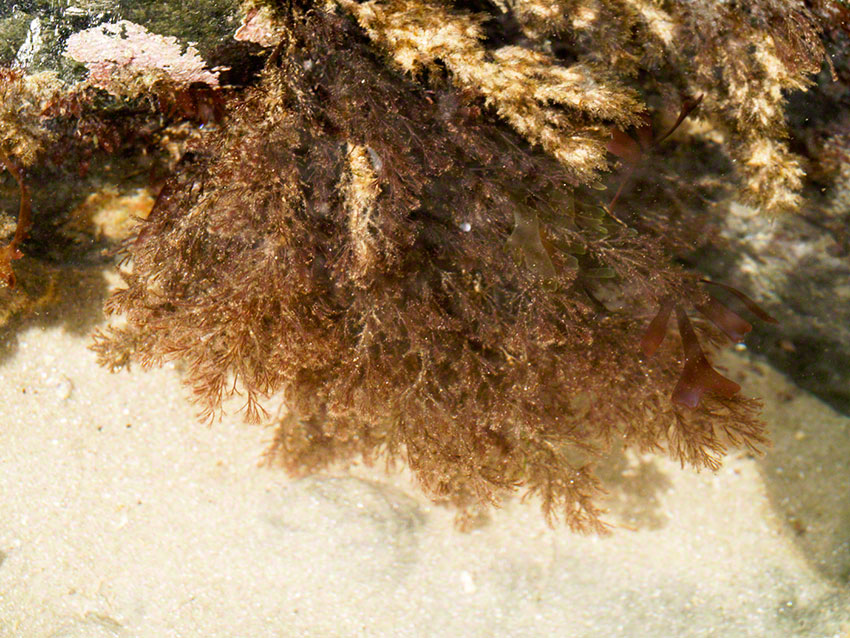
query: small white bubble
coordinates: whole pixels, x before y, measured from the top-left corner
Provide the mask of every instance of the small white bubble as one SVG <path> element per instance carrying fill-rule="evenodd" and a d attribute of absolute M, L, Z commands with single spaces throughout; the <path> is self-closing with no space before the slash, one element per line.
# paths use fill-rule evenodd
<path fill-rule="evenodd" d="M 470 232 L 471 230 L 471 224 L 467 222 L 464 222 L 460 224 L 459 228 L 464 232 Z"/>

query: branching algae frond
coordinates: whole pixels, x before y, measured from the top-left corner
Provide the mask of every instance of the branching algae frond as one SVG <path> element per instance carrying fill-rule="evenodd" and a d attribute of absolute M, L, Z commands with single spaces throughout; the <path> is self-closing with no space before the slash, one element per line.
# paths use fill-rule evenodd
<path fill-rule="evenodd" d="M 636 91 L 606 78 L 590 60 L 567 69 L 548 53 L 513 45 L 487 50 L 480 17 L 448 5 L 409 0 L 356 4 L 343 0 L 337 8 L 290 2 L 277 13 L 283 39 L 271 55 L 259 84 L 246 92 L 171 177 L 127 252 L 133 266 L 122 273 L 127 285 L 108 302 L 108 311 L 126 315 L 126 326 L 109 328 L 96 339 L 102 363 L 116 367 L 131 358 L 148 367 L 179 358 L 187 363 L 187 380 L 208 417 L 220 410 L 223 399 L 237 392 L 245 396 L 247 417 L 261 420 L 263 398 L 281 395 L 290 413 L 280 422 L 271 455 L 297 474 L 356 457 L 403 459 L 429 495 L 467 509 L 494 503 L 518 487 L 540 498 L 545 515 L 579 530 L 604 530 L 594 498 L 600 488 L 591 463 L 617 439 L 644 450 L 660 449 L 696 467 L 716 467 L 729 444 L 755 448 L 766 443 L 756 401 L 740 397 L 737 385 L 712 369 L 700 343 L 717 344 L 724 338 L 698 311 L 737 339 L 746 321 L 708 294 L 698 275 L 674 264 L 664 234 L 614 218 L 596 198 L 612 127 L 622 130 L 645 125 L 646 112 Z M 513 9 L 523 28 L 547 31 L 528 1 Z M 664 337 L 674 309 L 681 339 Z M 663 33 L 653 46 L 656 61 L 663 58 Z M 703 105 L 717 95 L 706 89 Z"/>

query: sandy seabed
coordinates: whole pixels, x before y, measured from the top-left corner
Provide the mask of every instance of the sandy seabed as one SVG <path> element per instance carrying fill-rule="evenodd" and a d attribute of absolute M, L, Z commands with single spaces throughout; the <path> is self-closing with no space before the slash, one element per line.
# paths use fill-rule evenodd
<path fill-rule="evenodd" d="M 764 396 L 774 446 L 762 459 L 734 452 L 719 472 L 695 472 L 664 459 L 617 452 L 600 469 L 610 488 L 608 520 L 616 526 L 608 537 L 588 537 L 545 526 L 536 503 L 512 500 L 471 533 L 456 531 L 452 512 L 423 499 L 409 475 L 362 467 L 296 480 L 260 463 L 272 431 L 229 417 L 208 427 L 198 423 L 175 369 L 110 373 L 97 366 L 86 331 L 68 329 L 61 321 L 45 321 L 6 331 L 0 357 L 0 638 L 213 637 L 567 637 L 571 638 L 786 637 L 850 638 L 850 421 L 790 384 L 779 374 L 738 354 L 723 360 L 749 394 Z"/>

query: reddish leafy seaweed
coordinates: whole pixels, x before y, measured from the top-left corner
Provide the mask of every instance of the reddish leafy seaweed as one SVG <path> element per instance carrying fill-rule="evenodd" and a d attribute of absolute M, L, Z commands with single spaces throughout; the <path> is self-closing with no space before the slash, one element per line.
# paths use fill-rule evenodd
<path fill-rule="evenodd" d="M 684 357 L 684 367 L 680 378 L 673 392 L 672 398 L 675 403 L 691 408 L 696 408 L 699 404 L 702 395 L 707 391 L 715 391 L 728 399 L 741 390 L 740 386 L 714 370 L 704 353 L 691 323 L 686 313 L 681 306 L 677 306 L 676 310 L 679 333 L 682 341 Z"/>
<path fill-rule="evenodd" d="M 636 168 L 654 149 L 671 135 L 681 124 L 701 103 L 703 96 L 699 95 L 696 99 L 685 98 L 682 103 L 678 117 L 672 126 L 660 137 L 655 136 L 650 118 L 646 117 L 643 124 L 634 130 L 634 136 L 630 135 L 616 127 L 611 128 L 612 137 L 607 146 L 607 150 L 624 161 L 627 166 L 618 186 L 617 190 L 606 208 L 610 214 L 622 194 L 624 187 Z"/>
<path fill-rule="evenodd" d="M 11 241 L 0 249 L 0 279 L 12 289 L 16 283 L 16 278 L 11 262 L 21 258 L 23 254 L 18 247 L 26 239 L 31 225 L 31 200 L 28 188 L 24 180 L 23 169 L 16 164 L 11 158 L 4 153 L 0 153 L 0 159 L 5 167 L 17 182 L 20 192 L 20 205 L 15 232 Z"/>
<path fill-rule="evenodd" d="M 683 349 L 684 368 L 672 395 L 672 401 L 689 408 L 697 408 L 705 391 L 716 392 L 727 398 L 734 396 L 740 389 L 739 385 L 717 372 L 711 365 L 701 347 L 694 328 L 683 307 L 670 297 L 662 301 L 656 314 L 643 334 L 640 344 L 641 350 L 646 357 L 652 356 L 665 339 L 670 316 L 675 307 L 678 327 Z M 708 301 L 695 307 L 699 312 L 705 316 L 724 334 L 734 342 L 741 342 L 752 329 L 752 325 L 714 296 L 709 295 Z M 704 283 L 719 287 L 738 298 L 750 312 L 762 320 L 771 323 L 779 323 L 749 297 L 734 287 L 707 280 L 700 280 Z"/>

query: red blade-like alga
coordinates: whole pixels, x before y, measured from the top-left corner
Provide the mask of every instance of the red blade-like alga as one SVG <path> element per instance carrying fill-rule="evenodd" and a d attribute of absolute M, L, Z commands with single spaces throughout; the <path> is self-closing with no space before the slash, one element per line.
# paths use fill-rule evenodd
<path fill-rule="evenodd" d="M 674 390 L 672 398 L 675 403 L 691 408 L 697 407 L 703 394 L 707 391 L 717 392 L 725 397 L 730 398 L 740 391 L 740 386 L 713 369 L 701 348 L 692 325 L 684 310 L 677 305 L 676 309 L 679 332 L 682 340 L 684 354 L 684 367 L 680 378 Z"/>

